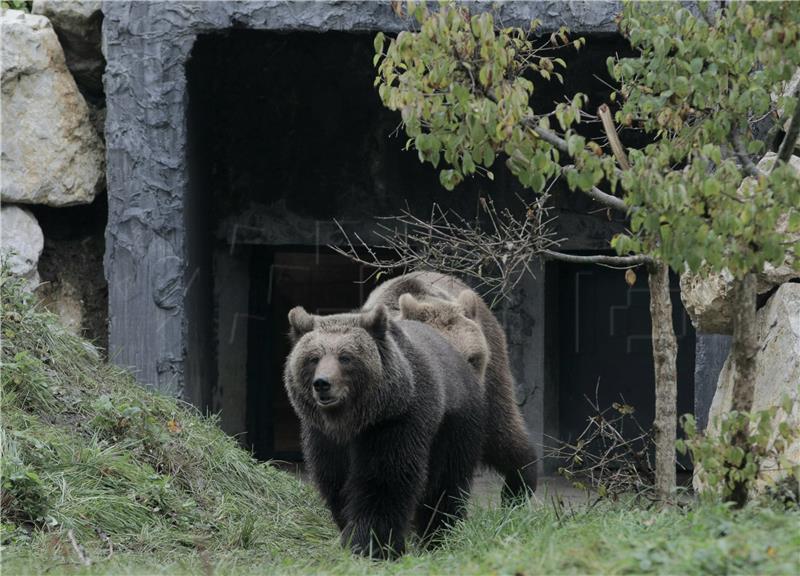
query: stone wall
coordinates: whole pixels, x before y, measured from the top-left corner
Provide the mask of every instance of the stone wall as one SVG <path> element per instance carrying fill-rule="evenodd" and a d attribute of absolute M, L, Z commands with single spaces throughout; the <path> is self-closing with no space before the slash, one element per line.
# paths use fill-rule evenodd
<path fill-rule="evenodd" d="M 105 223 L 105 153 L 102 130 L 98 130 L 97 120 L 102 114 L 102 86 L 98 83 L 103 67 L 95 63 L 91 77 L 81 73 L 87 62 L 99 55 L 99 34 L 102 17 L 99 2 L 37 2 L 31 14 L 16 10 L 2 10 L 0 17 L 3 51 L 2 74 L 2 186 L 0 193 L 2 204 L 2 249 L 12 272 L 23 275 L 48 308 L 59 315 L 68 328 L 93 340 L 104 349 L 107 344 L 107 300 L 102 270 L 103 230 Z M 89 34 L 88 42 L 94 48 L 74 51 L 65 39 L 79 32 Z"/>

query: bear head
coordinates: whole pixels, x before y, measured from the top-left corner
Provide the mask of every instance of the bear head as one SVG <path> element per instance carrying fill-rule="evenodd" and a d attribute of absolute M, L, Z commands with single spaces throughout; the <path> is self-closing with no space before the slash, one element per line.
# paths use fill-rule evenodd
<path fill-rule="evenodd" d="M 419 300 L 409 293 L 401 295 L 399 299 L 400 318 L 422 322 L 436 329 L 459 353 L 470 365 L 481 383 L 484 382 L 486 370 L 490 357 L 489 346 L 482 329 L 475 319 L 478 311 L 478 296 L 471 290 L 463 290 L 454 301 L 430 297 Z"/>
<path fill-rule="evenodd" d="M 300 306 L 289 311 L 290 337 L 295 343 L 286 363 L 284 381 L 291 402 L 301 420 L 314 425 L 341 440 L 351 437 L 378 418 L 382 410 L 396 402 L 397 391 L 390 390 L 393 380 L 386 377 L 387 368 L 396 373 L 398 369 L 397 360 L 391 352 L 393 345 L 389 336 L 390 320 L 385 306 L 381 305 L 368 312 L 321 316 L 311 315 Z"/>

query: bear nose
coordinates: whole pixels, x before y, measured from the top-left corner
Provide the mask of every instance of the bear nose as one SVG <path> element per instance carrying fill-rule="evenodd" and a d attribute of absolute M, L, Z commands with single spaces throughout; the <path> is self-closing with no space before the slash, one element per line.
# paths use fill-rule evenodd
<path fill-rule="evenodd" d="M 326 379 L 321 377 L 315 379 L 312 383 L 314 390 L 321 393 L 329 391 L 331 387 L 331 383 Z"/>

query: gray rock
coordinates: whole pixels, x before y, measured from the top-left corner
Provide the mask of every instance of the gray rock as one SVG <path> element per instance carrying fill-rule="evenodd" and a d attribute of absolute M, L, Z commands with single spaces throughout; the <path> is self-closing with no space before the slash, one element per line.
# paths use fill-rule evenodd
<path fill-rule="evenodd" d="M 764 308 L 757 312 L 757 327 L 760 346 L 756 359 L 756 376 L 753 411 L 760 411 L 780 404 L 785 394 L 799 401 L 800 387 L 800 283 L 787 283 L 780 286 Z M 731 410 L 733 386 L 733 363 L 730 355 L 722 369 L 709 415 L 709 430 L 716 431 L 721 416 Z M 778 480 L 787 474 L 785 470 L 778 471 L 776 462 L 766 461 L 762 466 L 765 478 L 757 484 L 756 489 L 761 490 L 768 484 Z M 788 415 L 778 412 L 779 416 L 773 423 L 774 429 L 771 442 L 775 440 L 779 423 L 788 419 L 790 426 L 800 430 L 800 402 L 796 401 L 792 413 Z M 800 466 L 800 439 L 787 446 L 785 454 L 792 466 Z M 701 490 L 705 488 L 696 477 L 694 486 Z"/>
<path fill-rule="evenodd" d="M 732 317 L 732 303 L 734 284 L 734 278 L 726 269 L 721 272 L 709 274 L 705 277 L 693 274 L 682 274 L 680 281 L 682 301 L 696 329 L 702 332 L 721 334 L 733 334 Z M 757 290 L 759 294 L 767 293 L 775 287 L 800 277 L 800 273 L 794 267 L 794 261 L 788 256 L 780 266 L 766 264 L 762 272 L 758 274 Z M 757 164 L 761 170 L 768 171 L 774 162 L 776 153 L 769 153 Z M 790 163 L 800 177 L 800 156 L 791 156 Z M 785 228 L 788 224 L 788 217 L 779 222 L 779 228 Z M 793 242 L 800 242 L 800 233 L 791 238 Z M 747 186 L 749 181 L 745 180 L 741 186 Z"/>
<path fill-rule="evenodd" d="M 3 10 L 0 14 L 3 47 L 2 82 L 3 113 L 2 118 L 2 155 L 0 165 L 3 177 L 0 195 L 3 201 L 58 206 L 90 203 L 105 184 L 105 164 L 103 144 L 91 122 L 88 107 L 66 66 L 63 52 L 53 29 L 47 18 L 14 10 Z"/>
<path fill-rule="evenodd" d="M 101 31 L 103 18 L 100 0 L 77 1 L 34 0 L 32 13 L 46 16 L 51 22 L 58 36 L 66 57 L 66 64 L 79 86 L 90 93 L 99 96 L 103 93 L 102 77 L 105 66 L 105 61 L 101 48 Z"/>
<path fill-rule="evenodd" d="M 8 265 L 10 272 L 26 279 L 30 288 L 34 288 L 39 282 L 37 267 L 38 261 L 43 249 L 44 239 L 41 229 L 35 216 L 27 209 L 12 205 L 3 205 L 0 209 L 0 234 L 1 238 L 0 247 L 3 262 Z"/>

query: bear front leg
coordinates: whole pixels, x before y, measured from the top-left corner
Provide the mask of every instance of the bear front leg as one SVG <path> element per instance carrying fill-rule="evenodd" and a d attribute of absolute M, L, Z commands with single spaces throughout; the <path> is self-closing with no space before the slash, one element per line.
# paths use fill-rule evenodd
<path fill-rule="evenodd" d="M 309 427 L 302 432 L 304 457 L 313 481 L 326 503 L 339 530 L 343 530 L 347 522 L 344 514 L 345 500 L 344 487 L 349 473 L 349 455 L 346 447 L 338 444 L 326 436 L 318 429 Z"/>
<path fill-rule="evenodd" d="M 343 545 L 349 544 L 354 552 L 367 556 L 384 559 L 402 555 L 405 550 L 405 539 L 408 528 L 426 481 L 429 452 L 429 435 L 424 430 L 424 425 L 410 423 L 380 424 L 375 428 L 362 434 L 354 443 L 352 448 L 351 471 L 345 490 L 347 497 L 345 512 L 348 522 L 342 534 Z"/>

